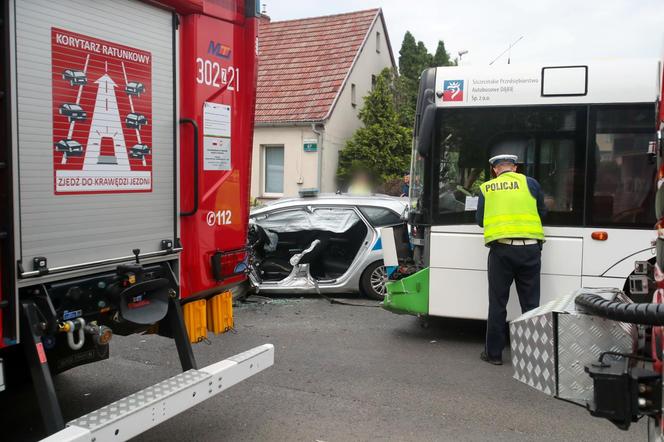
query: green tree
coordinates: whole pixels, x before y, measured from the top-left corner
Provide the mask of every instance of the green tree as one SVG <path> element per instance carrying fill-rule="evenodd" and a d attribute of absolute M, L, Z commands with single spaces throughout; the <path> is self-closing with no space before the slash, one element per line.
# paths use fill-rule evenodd
<path fill-rule="evenodd" d="M 401 76 L 414 80 L 418 80 L 423 70 L 432 66 L 433 58 L 422 41 L 417 42 L 411 32 L 407 31 L 404 37 L 401 48 L 399 52 L 399 72 Z"/>
<path fill-rule="evenodd" d="M 412 128 L 414 123 L 419 81 L 402 75 L 396 80 L 396 89 L 395 96 L 396 108 L 399 122 L 402 126 Z"/>
<path fill-rule="evenodd" d="M 396 107 L 400 124 L 406 127 L 412 127 L 414 121 L 419 79 L 421 73 L 428 65 L 430 56 L 423 43 L 416 41 L 412 33 L 407 31 L 404 37 L 401 48 L 399 52 L 399 71 L 400 75 L 396 82 Z"/>
<path fill-rule="evenodd" d="M 364 99 L 363 106 L 359 113 L 359 117 L 364 126 L 357 130 L 339 154 L 339 166 L 336 173 L 341 185 L 346 185 L 355 171 L 361 170 L 369 173 L 381 183 L 401 176 L 408 167 L 410 153 L 412 130 L 401 125 L 395 106 L 396 75 L 387 67 L 377 78 L 374 89 Z"/>
<path fill-rule="evenodd" d="M 417 48 L 417 58 L 416 73 L 415 78 L 418 80 L 423 70 L 433 66 L 433 57 L 428 51 L 425 45 L 422 41 L 418 41 Z"/>
<path fill-rule="evenodd" d="M 399 68 L 400 76 L 396 83 L 396 105 L 400 124 L 407 127 L 412 127 L 414 123 L 416 105 L 419 88 L 419 79 L 423 71 L 428 68 L 432 67 L 456 65 L 456 61 L 452 60 L 450 55 L 446 50 L 444 42 L 439 40 L 435 54 L 431 56 L 423 42 L 417 41 L 411 32 L 406 32 L 399 54 Z"/>
<path fill-rule="evenodd" d="M 444 66 L 452 66 L 457 64 L 453 59 L 452 60 L 450 54 L 446 50 L 444 42 L 445 41 L 439 40 L 436 51 L 433 57 L 433 61 L 432 65 L 433 67 Z"/>
<path fill-rule="evenodd" d="M 400 75 L 409 78 L 415 78 L 421 74 L 417 71 L 418 63 L 418 45 L 413 35 L 408 30 L 404 37 L 401 48 L 399 52 L 399 69 Z"/>

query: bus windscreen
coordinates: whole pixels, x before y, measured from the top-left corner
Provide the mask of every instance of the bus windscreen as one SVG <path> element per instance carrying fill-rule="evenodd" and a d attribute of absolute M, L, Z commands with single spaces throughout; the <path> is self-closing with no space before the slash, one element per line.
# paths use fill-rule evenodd
<path fill-rule="evenodd" d="M 625 106 L 559 106 L 455 108 L 438 109 L 434 150 L 429 167 L 421 167 L 432 174 L 431 210 L 434 224 L 471 224 L 475 222 L 475 212 L 481 184 L 493 178 L 487 159 L 496 154 L 513 154 L 519 157 L 518 171 L 539 181 L 544 194 L 548 212 L 544 224 L 578 226 L 584 225 L 633 226 L 650 223 L 653 218 L 654 165 L 648 162 L 648 143 L 654 139 L 653 123 L 654 111 L 651 105 Z"/>

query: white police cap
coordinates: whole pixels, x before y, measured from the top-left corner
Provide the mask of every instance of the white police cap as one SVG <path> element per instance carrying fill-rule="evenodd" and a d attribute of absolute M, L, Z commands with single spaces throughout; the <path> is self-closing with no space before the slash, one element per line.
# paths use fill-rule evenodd
<path fill-rule="evenodd" d="M 503 162 L 510 162 L 516 164 L 518 161 L 518 157 L 517 155 L 505 154 L 501 154 L 492 157 L 489 159 L 489 163 L 493 166 Z"/>

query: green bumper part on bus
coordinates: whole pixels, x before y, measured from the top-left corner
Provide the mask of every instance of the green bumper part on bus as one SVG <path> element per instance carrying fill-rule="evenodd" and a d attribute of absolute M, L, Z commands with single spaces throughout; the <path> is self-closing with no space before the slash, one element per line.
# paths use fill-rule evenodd
<path fill-rule="evenodd" d="M 387 292 L 382 303 L 382 307 L 389 311 L 399 314 L 428 315 L 429 297 L 429 268 L 427 268 L 400 280 L 388 282 L 386 286 Z"/>

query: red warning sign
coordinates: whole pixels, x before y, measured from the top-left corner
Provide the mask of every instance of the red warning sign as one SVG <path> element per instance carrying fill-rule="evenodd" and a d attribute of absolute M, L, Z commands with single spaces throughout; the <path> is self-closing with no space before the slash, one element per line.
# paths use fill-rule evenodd
<path fill-rule="evenodd" d="M 150 192 L 152 188 L 152 56 L 149 52 L 59 29 L 52 28 L 52 42 L 51 49 L 53 104 L 53 146 L 55 194 L 142 192 Z"/>

